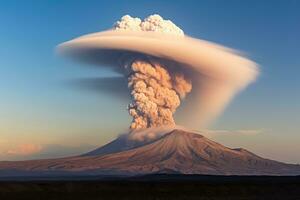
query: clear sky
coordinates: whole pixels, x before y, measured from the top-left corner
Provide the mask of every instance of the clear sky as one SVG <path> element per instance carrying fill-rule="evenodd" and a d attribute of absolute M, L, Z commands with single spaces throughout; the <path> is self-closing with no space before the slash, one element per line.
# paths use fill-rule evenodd
<path fill-rule="evenodd" d="M 55 54 L 55 47 L 59 44 L 78 36 L 107 29 L 123 15 L 128 14 L 142 18 L 155 13 L 173 21 L 189 35 L 215 42 L 241 51 L 260 65 L 261 74 L 257 82 L 238 95 L 222 115 L 210 126 L 211 138 L 230 147 L 244 147 L 262 156 L 287 162 L 300 163 L 300 58 L 300 1 L 295 0 L 267 1 L 212 0 L 206 1 L 177 1 L 173 0 L 157 1 L 153 0 L 111 1 L 16 1 L 0 1 L 0 155 L 0 160 L 9 160 L 33 158 L 42 158 L 77 154 L 108 142 L 128 127 L 130 120 L 126 110 L 127 103 L 101 92 L 80 89 L 74 86 L 73 81 L 81 78 L 114 76 L 112 72 L 106 70 L 84 66 L 65 59 Z"/>

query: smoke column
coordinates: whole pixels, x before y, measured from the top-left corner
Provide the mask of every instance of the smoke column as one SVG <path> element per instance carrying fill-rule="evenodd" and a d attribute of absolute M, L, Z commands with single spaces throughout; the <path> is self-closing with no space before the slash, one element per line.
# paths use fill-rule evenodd
<path fill-rule="evenodd" d="M 128 70 L 130 75 L 128 77 L 128 87 L 130 88 L 133 102 L 129 104 L 128 109 L 129 113 L 133 118 L 130 128 L 133 129 L 140 129 L 170 125 L 175 125 L 173 115 L 180 103 L 180 99 L 184 98 L 187 93 L 191 91 L 192 86 L 190 81 L 186 80 L 183 74 L 171 74 L 157 61 L 149 59 L 147 60 L 136 60 L 129 66 Z"/>
<path fill-rule="evenodd" d="M 157 60 L 148 56 L 148 57 L 140 59 L 141 58 L 134 58 L 132 62 L 125 65 L 126 72 L 128 73 L 128 87 L 131 91 L 132 101 L 128 106 L 129 113 L 133 118 L 130 128 L 133 129 L 142 129 L 155 127 L 175 125 L 173 115 L 180 104 L 180 100 L 184 98 L 188 92 L 190 92 L 192 88 L 191 81 L 187 79 L 183 73 L 179 72 L 173 72 Z M 114 27 L 117 30 L 151 31 L 177 35 L 182 37 L 184 32 L 169 20 L 164 20 L 158 15 L 152 15 L 142 21 L 138 18 L 133 18 L 128 15 L 121 17 L 121 20 L 116 23 Z"/>

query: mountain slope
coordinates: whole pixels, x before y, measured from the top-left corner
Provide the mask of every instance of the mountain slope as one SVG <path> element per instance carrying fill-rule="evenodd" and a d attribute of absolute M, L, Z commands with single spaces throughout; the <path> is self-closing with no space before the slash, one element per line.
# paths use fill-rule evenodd
<path fill-rule="evenodd" d="M 231 149 L 210 140 L 198 134 L 186 132 L 181 130 L 175 130 L 166 134 L 159 139 L 148 144 L 123 150 L 125 142 L 116 146 L 120 148 L 118 152 L 113 152 L 113 148 L 106 147 L 107 153 L 100 151 L 98 155 L 94 152 L 91 157 L 87 155 L 83 156 L 55 159 L 13 162 L 0 162 L 0 175 L 2 170 L 19 170 L 29 172 L 53 172 L 57 171 L 74 172 L 91 172 L 95 173 L 130 174 L 167 173 L 202 174 L 223 175 L 300 175 L 300 166 L 283 163 L 262 158 L 244 149 Z"/>

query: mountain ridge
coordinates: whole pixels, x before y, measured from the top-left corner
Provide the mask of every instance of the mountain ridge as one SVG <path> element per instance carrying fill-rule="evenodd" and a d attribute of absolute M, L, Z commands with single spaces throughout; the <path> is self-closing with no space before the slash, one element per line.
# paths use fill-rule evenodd
<path fill-rule="evenodd" d="M 103 174 L 107 173 L 118 174 L 151 174 L 155 173 L 186 174 L 221 175 L 300 175 L 300 165 L 287 164 L 263 158 L 241 148 L 233 149 L 226 147 L 199 134 L 176 129 L 151 142 L 136 146 L 124 141 L 122 145 L 118 147 L 116 151 L 98 152 L 98 155 L 93 155 L 85 154 L 81 156 L 77 156 L 64 158 L 39 160 L 11 162 L 0 162 L 0 177 L 1 171 L 9 169 L 30 172 L 55 172 L 62 171 L 76 173 L 92 172 L 96 174 Z M 108 148 L 114 141 L 103 147 Z M 125 144 L 129 144 L 129 146 L 122 146 Z"/>

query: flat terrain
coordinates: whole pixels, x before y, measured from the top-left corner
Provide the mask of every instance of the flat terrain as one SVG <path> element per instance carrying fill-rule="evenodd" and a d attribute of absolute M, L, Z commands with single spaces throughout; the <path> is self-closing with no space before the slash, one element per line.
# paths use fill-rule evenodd
<path fill-rule="evenodd" d="M 191 200 L 195 199 L 214 200 L 233 200 L 237 199 L 245 200 L 256 199 L 287 200 L 291 199 L 296 200 L 300 200 L 300 177 L 260 177 L 218 176 L 204 176 L 182 175 L 152 175 L 148 176 L 127 178 L 118 178 L 102 177 L 96 178 L 82 177 L 77 179 L 67 178 L 62 179 L 58 178 L 50 180 L 39 180 L 31 178 L 16 181 L 8 180 L 4 180 L 0 181 L 0 200 L 26 199 L 35 200 L 35 199 L 50 200 L 55 200 L 59 199 L 70 200 L 79 199 L 83 200 L 88 199 L 126 199 L 130 200 L 165 199 L 182 199 Z"/>

